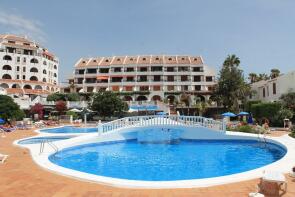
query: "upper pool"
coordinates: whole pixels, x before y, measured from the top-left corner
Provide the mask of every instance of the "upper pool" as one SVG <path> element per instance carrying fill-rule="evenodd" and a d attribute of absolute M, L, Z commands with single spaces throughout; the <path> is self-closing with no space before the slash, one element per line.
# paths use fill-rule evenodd
<path fill-rule="evenodd" d="M 67 148 L 50 156 L 48 160 L 60 166 L 71 169 L 96 175 L 117 178 L 132 180 L 155 181 L 169 181 L 199 179 L 223 176 L 239 173 L 255 169 L 272 163 L 282 158 L 286 153 L 285 149 L 277 145 L 270 143 L 263 143 L 252 140 L 181 140 L 175 144 L 154 144 L 140 143 L 135 140 L 107 143 L 96 143 L 77 146 Z"/>
<path fill-rule="evenodd" d="M 65 126 L 57 128 L 42 129 L 39 131 L 43 132 L 50 133 L 89 133 L 96 132 L 99 130 L 95 127 L 90 128 L 82 127 Z"/>

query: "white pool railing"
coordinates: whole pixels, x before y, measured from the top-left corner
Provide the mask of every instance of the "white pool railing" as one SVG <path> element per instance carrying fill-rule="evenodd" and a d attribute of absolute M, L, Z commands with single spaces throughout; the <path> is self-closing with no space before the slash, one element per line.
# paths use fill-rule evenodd
<path fill-rule="evenodd" d="M 188 116 L 166 115 L 162 116 L 157 115 L 153 115 L 151 116 L 137 116 L 127 117 L 119 119 L 106 123 L 105 123 L 98 125 L 98 131 L 99 133 L 103 133 L 123 128 L 133 127 L 152 126 L 167 125 L 174 126 L 172 125 L 192 126 L 199 127 L 201 126 L 213 129 L 219 131 L 225 132 L 226 128 L 226 126 L 225 121 L 218 121 L 211 118 L 207 118 L 199 116 Z"/>

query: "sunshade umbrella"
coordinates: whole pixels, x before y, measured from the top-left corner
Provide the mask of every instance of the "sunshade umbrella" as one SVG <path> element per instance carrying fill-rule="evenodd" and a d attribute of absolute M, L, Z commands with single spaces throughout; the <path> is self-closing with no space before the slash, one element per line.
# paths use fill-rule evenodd
<path fill-rule="evenodd" d="M 74 112 L 78 113 L 82 111 L 81 110 L 74 108 L 68 111 L 73 112 Z"/>
<path fill-rule="evenodd" d="M 4 124 L 5 123 L 5 119 L 4 121 L 1 117 L 0 120 L 0 124 Z"/>
<path fill-rule="evenodd" d="M 156 115 L 166 115 L 166 113 L 164 112 L 157 112 Z"/>
<path fill-rule="evenodd" d="M 237 115 L 231 112 L 225 112 L 227 113 L 223 113 L 222 116 L 229 117 L 235 117 Z"/>
<path fill-rule="evenodd" d="M 239 112 L 241 113 L 237 114 L 237 116 L 246 116 L 250 114 L 247 112 Z"/>

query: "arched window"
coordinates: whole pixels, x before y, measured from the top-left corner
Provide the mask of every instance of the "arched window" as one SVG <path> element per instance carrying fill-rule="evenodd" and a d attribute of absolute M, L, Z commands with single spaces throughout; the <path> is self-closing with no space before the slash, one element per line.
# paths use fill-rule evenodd
<path fill-rule="evenodd" d="M 12 79 L 12 77 L 8 74 L 4 74 L 2 77 L 2 79 Z"/>
<path fill-rule="evenodd" d="M 36 85 L 35 88 L 37 90 L 42 90 L 42 87 L 40 85 Z"/>
<path fill-rule="evenodd" d="M 46 90 L 49 91 L 50 91 L 50 89 L 47 85 Z"/>
<path fill-rule="evenodd" d="M 12 87 L 13 88 L 19 88 L 21 87 L 17 84 L 13 84 Z"/>
<path fill-rule="evenodd" d="M 56 81 L 54 81 L 55 86 L 56 85 Z"/>
<path fill-rule="evenodd" d="M 51 88 L 51 92 L 54 92 L 54 88 L 52 86 Z"/>
<path fill-rule="evenodd" d="M 8 55 L 5 55 L 3 58 L 3 60 L 11 61 L 12 59 L 12 57 Z"/>
<path fill-rule="evenodd" d="M 29 61 L 32 63 L 38 63 L 38 60 L 35 58 L 33 58 Z"/>
<path fill-rule="evenodd" d="M 46 78 L 42 78 L 44 79 L 41 81 L 46 82 Z"/>
<path fill-rule="evenodd" d="M 31 78 L 30 76 L 30 81 L 38 81 L 38 78 L 36 76 L 32 76 Z"/>
<path fill-rule="evenodd" d="M 57 77 L 57 75 L 58 74 L 54 73 L 54 77 Z"/>
<path fill-rule="evenodd" d="M 5 88 L 9 88 L 9 85 L 5 83 L 2 83 L 0 86 L 1 87 L 7 89 Z"/>
<path fill-rule="evenodd" d="M 27 89 L 32 89 L 31 85 L 26 85 L 22 88 Z"/>
<path fill-rule="evenodd" d="M 58 66 L 54 65 L 54 69 L 57 69 L 57 67 Z"/>
<path fill-rule="evenodd" d="M 31 72 L 37 73 L 38 71 L 38 69 L 34 67 L 30 69 L 30 73 Z"/>
<path fill-rule="evenodd" d="M 43 74 L 47 74 L 47 72 L 44 68 L 43 73 Z"/>
<path fill-rule="evenodd" d="M 43 61 L 43 65 L 47 65 L 47 62 L 45 61 Z"/>
<path fill-rule="evenodd" d="M 12 70 L 12 67 L 9 65 L 4 65 L 2 69 L 5 70 Z"/>

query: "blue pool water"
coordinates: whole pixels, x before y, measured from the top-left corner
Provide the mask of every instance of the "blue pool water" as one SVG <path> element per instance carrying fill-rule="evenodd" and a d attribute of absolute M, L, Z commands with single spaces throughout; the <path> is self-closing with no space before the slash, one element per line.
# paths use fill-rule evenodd
<path fill-rule="evenodd" d="M 256 141 L 244 140 L 181 140 L 179 144 L 143 144 L 139 143 L 135 140 L 121 142 L 88 144 L 69 148 L 50 156 L 49 160 L 58 165 L 78 171 L 109 177 L 133 180 L 158 181 L 187 180 L 214 177 L 233 174 L 258 168 L 271 163 L 283 157 L 286 152 L 285 149 L 273 144 L 264 145 Z"/>
<path fill-rule="evenodd" d="M 158 110 L 159 109 L 157 105 L 131 105 L 129 109 L 134 110 L 140 111 L 144 110 L 145 112 L 145 110 L 150 111 Z"/>
<path fill-rule="evenodd" d="M 42 129 L 41 132 L 52 133 L 87 133 L 96 132 L 98 131 L 97 128 L 93 127 L 93 128 L 74 127 L 70 126 L 66 126 L 58 128 Z"/>
<path fill-rule="evenodd" d="M 52 136 L 48 137 L 38 137 L 27 139 L 21 140 L 17 143 L 20 144 L 36 144 L 40 143 L 45 140 L 52 141 L 56 141 L 68 139 L 72 138 L 74 136 Z"/>

